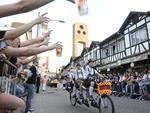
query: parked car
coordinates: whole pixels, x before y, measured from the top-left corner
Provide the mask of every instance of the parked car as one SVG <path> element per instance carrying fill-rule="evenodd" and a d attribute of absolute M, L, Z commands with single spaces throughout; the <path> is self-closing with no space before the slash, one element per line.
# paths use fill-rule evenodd
<path fill-rule="evenodd" d="M 56 79 L 52 80 L 48 80 L 47 82 L 47 86 L 53 87 L 57 87 L 57 84 L 60 82 Z"/>

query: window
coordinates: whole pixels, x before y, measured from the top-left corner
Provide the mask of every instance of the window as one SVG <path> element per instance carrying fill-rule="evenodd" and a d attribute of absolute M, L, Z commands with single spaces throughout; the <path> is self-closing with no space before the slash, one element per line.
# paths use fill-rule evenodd
<path fill-rule="evenodd" d="M 109 55 L 109 50 L 107 49 L 106 48 L 105 53 L 106 57 L 110 56 Z"/>
<path fill-rule="evenodd" d="M 137 27 L 138 27 L 144 24 L 145 22 L 144 18 L 142 21 L 141 19 L 141 21 L 137 23 Z"/>
<path fill-rule="evenodd" d="M 131 46 L 135 45 L 142 42 L 147 40 L 146 27 L 142 27 L 144 28 L 139 29 L 136 31 L 131 33 L 130 36 Z"/>
<path fill-rule="evenodd" d="M 118 52 L 124 51 L 125 49 L 124 40 L 119 40 L 117 45 L 118 47 Z"/>
<path fill-rule="evenodd" d="M 150 17 L 148 16 L 146 19 L 147 22 L 150 21 Z"/>
<path fill-rule="evenodd" d="M 127 49 L 130 45 L 129 36 L 129 34 L 126 34 L 125 37 L 125 41 L 126 47 Z"/>
<path fill-rule="evenodd" d="M 148 23 L 147 24 L 148 32 L 149 38 L 150 40 L 150 22 Z"/>
<path fill-rule="evenodd" d="M 107 58 L 109 55 L 109 49 L 107 48 L 105 48 L 101 50 L 101 54 L 102 58 Z"/>
<path fill-rule="evenodd" d="M 100 52 L 98 47 L 97 52 L 97 57 L 99 60 L 100 56 Z"/>
<path fill-rule="evenodd" d="M 134 25 L 128 29 L 130 30 L 128 31 L 131 31 L 135 29 L 136 29 L 136 25 Z"/>
<path fill-rule="evenodd" d="M 88 60 L 91 58 L 90 54 L 88 52 L 87 56 Z"/>
<path fill-rule="evenodd" d="M 95 59 L 97 59 L 96 56 L 96 51 L 94 51 L 93 54 L 93 59 L 97 60 Z"/>
<path fill-rule="evenodd" d="M 111 51 L 111 55 L 115 55 L 113 54 L 117 53 L 117 49 L 115 43 L 113 46 L 112 44 L 110 51 Z"/>

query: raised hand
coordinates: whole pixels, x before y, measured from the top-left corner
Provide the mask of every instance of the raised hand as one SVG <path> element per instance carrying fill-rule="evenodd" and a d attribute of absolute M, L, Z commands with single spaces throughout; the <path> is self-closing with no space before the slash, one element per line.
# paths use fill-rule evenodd
<path fill-rule="evenodd" d="M 44 38 L 43 43 L 42 41 L 43 45 L 44 45 L 48 46 L 49 42 L 49 38 Z"/>
<path fill-rule="evenodd" d="M 53 30 L 50 30 L 50 31 L 43 33 L 42 34 L 43 37 L 49 37 L 51 33 Z"/>
<path fill-rule="evenodd" d="M 54 49 L 58 48 L 62 48 L 63 46 L 62 47 L 61 42 L 57 42 L 53 44 L 50 46 Z"/>
<path fill-rule="evenodd" d="M 4 55 L 6 54 L 0 53 L 0 59 L 6 59 L 8 58 Z"/>
<path fill-rule="evenodd" d="M 48 13 L 45 13 L 43 14 L 34 20 L 35 24 L 40 24 L 44 22 L 44 23 L 48 23 L 50 20 L 50 18 L 44 16 Z"/>
<path fill-rule="evenodd" d="M 50 37 L 50 35 L 53 30 L 49 30 L 48 32 L 44 33 L 42 33 L 43 39 L 43 43 L 44 45 L 48 45 Z"/>

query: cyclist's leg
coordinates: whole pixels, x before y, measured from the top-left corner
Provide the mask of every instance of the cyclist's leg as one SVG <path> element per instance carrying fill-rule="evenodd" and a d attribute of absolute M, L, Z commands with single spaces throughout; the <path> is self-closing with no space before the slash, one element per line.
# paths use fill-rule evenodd
<path fill-rule="evenodd" d="M 95 84 L 94 81 L 92 81 L 90 82 L 89 93 L 89 99 L 92 100 L 93 98 L 94 85 Z"/>
<path fill-rule="evenodd" d="M 80 96 L 81 92 L 80 90 L 80 86 L 81 82 L 80 79 L 77 79 L 76 82 L 76 86 L 75 84 L 76 89 L 76 93 L 77 101 L 78 104 L 82 104 L 80 98 L 81 100 Z"/>
<path fill-rule="evenodd" d="M 75 79 L 73 82 L 73 95 L 76 95 L 77 90 L 76 85 Z"/>
<path fill-rule="evenodd" d="M 79 91 L 79 98 L 82 99 L 83 99 L 83 81 L 81 79 L 78 81 Z"/>
<path fill-rule="evenodd" d="M 85 90 L 85 94 L 86 93 L 83 100 L 84 100 L 84 104 L 88 106 L 89 108 L 88 96 L 89 98 L 89 89 L 88 91 L 90 84 L 90 83 L 88 79 L 86 79 L 82 82 L 84 83 L 82 84 Z M 82 89 L 83 89 L 83 88 L 82 87 Z"/>
<path fill-rule="evenodd" d="M 84 86 L 86 90 L 86 98 L 90 97 L 89 96 L 89 93 L 90 81 L 91 80 L 88 79 L 84 80 Z"/>

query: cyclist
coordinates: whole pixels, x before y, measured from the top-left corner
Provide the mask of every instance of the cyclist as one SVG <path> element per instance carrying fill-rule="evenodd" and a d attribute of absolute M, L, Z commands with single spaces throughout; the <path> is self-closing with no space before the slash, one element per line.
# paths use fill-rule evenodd
<path fill-rule="evenodd" d="M 89 59 L 88 62 L 84 67 L 84 80 L 85 78 L 84 82 L 84 86 L 89 89 L 88 95 L 89 94 L 88 96 L 90 101 L 94 100 L 93 99 L 93 96 L 94 86 L 96 86 L 95 81 L 96 76 L 101 77 L 99 78 L 103 78 L 103 76 L 97 72 L 97 70 L 93 68 L 94 64 L 95 64 L 95 60 L 93 59 Z"/>
<path fill-rule="evenodd" d="M 82 95 L 82 90 L 83 76 L 83 69 L 79 63 L 77 63 L 76 66 L 70 68 L 69 75 L 71 84 L 72 82 L 73 84 L 73 95 L 78 96 L 79 96 L 80 100 L 83 96 Z M 81 102 L 78 98 L 77 102 L 80 104 L 81 104 Z M 79 88 L 79 92 L 77 95 L 77 91 Z"/>
<path fill-rule="evenodd" d="M 84 72 L 85 72 L 82 66 L 78 63 L 76 64 L 76 68 L 75 81 L 75 85 L 76 89 L 79 89 L 79 98 L 82 99 L 83 99 L 83 88 L 82 88 L 84 81 Z"/>

